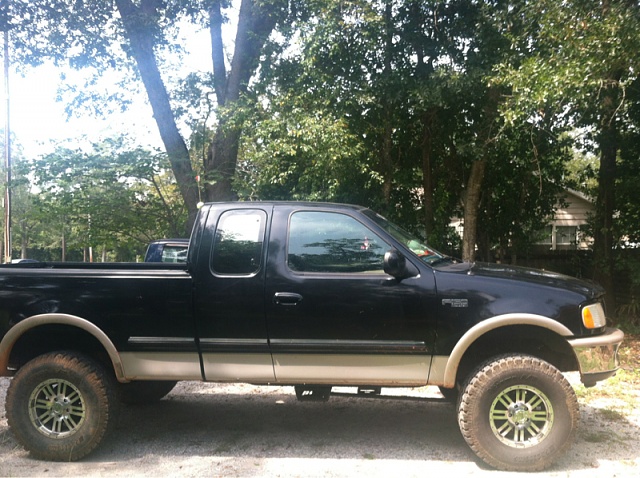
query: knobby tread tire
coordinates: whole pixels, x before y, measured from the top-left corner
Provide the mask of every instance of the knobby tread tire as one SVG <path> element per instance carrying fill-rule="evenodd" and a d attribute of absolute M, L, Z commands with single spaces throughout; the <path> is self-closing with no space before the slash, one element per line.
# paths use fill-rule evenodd
<path fill-rule="evenodd" d="M 18 442 L 36 458 L 54 461 L 74 461 L 82 458 L 93 451 L 116 425 L 118 402 L 115 390 L 115 378 L 98 363 L 83 354 L 67 351 L 58 351 L 36 357 L 19 369 L 11 381 L 6 395 L 6 415 L 9 426 Z M 48 380 L 64 380 L 81 392 L 84 401 L 85 419 L 70 436 L 60 437 L 52 437 L 40 432 L 30 418 L 29 403 L 32 393 Z"/>
<path fill-rule="evenodd" d="M 462 435 L 470 447 L 479 458 L 492 467 L 507 471 L 538 471 L 548 468 L 566 452 L 574 440 L 579 420 L 579 405 L 573 388 L 559 370 L 547 362 L 532 356 L 524 355 L 504 355 L 487 361 L 472 374 L 462 389 L 458 410 L 458 422 Z M 519 385 L 536 387 L 547 396 L 553 408 L 554 414 L 553 424 L 549 433 L 536 444 L 520 448 L 502 443 L 493 432 L 490 425 L 490 408 L 495 398 L 508 388 Z"/>

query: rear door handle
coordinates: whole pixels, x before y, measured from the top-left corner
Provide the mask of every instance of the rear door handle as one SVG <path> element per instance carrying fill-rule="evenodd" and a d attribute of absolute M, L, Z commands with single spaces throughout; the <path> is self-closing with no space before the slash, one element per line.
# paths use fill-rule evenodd
<path fill-rule="evenodd" d="M 294 306 L 301 302 L 303 298 L 302 295 L 296 293 L 282 292 L 276 292 L 274 296 L 273 300 L 276 305 L 290 306 Z"/>

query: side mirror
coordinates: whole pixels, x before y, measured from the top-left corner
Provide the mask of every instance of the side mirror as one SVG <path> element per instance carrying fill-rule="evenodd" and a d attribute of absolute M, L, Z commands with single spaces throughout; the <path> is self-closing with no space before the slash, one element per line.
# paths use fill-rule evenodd
<path fill-rule="evenodd" d="M 413 265 L 407 263 L 405 256 L 401 254 L 398 250 L 393 249 L 386 252 L 384 258 L 384 272 L 400 280 L 407 278 L 416 276 L 418 272 Z"/>

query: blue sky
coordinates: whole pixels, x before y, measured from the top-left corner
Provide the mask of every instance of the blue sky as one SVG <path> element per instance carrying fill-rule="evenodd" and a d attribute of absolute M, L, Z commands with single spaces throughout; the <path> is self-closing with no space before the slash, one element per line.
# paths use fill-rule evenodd
<path fill-rule="evenodd" d="M 107 118 L 96 118 L 87 114 L 78 118 L 74 117 L 67 120 L 64 103 L 56 101 L 60 71 L 51 65 L 45 65 L 29 70 L 25 76 L 11 71 L 9 80 L 10 112 L 10 126 L 15 143 L 21 146 L 27 159 L 52 151 L 51 141 L 67 141 L 81 145 L 84 136 L 93 141 L 105 137 L 134 130 L 143 142 L 161 147 L 151 111 L 144 98 L 139 98 L 129 112 L 111 115 Z M 4 128 L 6 105 L 4 98 L 0 110 L 2 117 L 2 128 Z M 76 76 L 71 72 L 67 72 L 70 78 Z"/>
<path fill-rule="evenodd" d="M 133 132 L 138 143 L 142 146 L 163 149 L 153 116 L 144 91 L 135 98 L 132 106 L 127 112 L 110 114 L 108 118 L 97 118 L 88 114 L 67 119 L 65 112 L 65 104 L 56 100 L 60 83 L 60 70 L 51 64 L 30 69 L 23 76 L 12 68 L 9 77 L 10 115 L 10 125 L 14 145 L 21 145 L 26 160 L 52 151 L 52 141 L 64 142 L 72 148 L 108 137 Z M 197 70 L 207 70 L 211 64 L 210 39 L 206 30 L 198 30 L 191 24 L 181 30 L 182 45 L 188 53 L 186 57 L 176 62 L 183 66 L 185 72 Z M 3 93 L 0 103 L 0 129 L 4 129 L 6 100 Z M 79 72 L 65 71 L 67 79 L 82 85 L 82 76 Z M 229 44 L 232 38 L 234 25 L 229 25 L 224 29 L 225 43 Z M 110 87 L 108 74 L 103 74 L 101 81 L 106 89 Z M 0 71 L 0 86 L 4 92 L 4 82 Z M 178 76 L 184 72 L 177 71 Z M 113 78 L 113 84 L 118 80 Z"/>

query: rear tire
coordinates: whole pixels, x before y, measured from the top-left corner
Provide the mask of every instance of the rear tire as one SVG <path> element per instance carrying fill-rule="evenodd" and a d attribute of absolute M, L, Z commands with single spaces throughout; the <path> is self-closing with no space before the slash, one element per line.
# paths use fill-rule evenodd
<path fill-rule="evenodd" d="M 76 352 L 53 352 L 36 357 L 19 369 L 9 385 L 6 400 L 6 414 L 9 425 L 18 442 L 36 458 L 55 461 L 75 461 L 87 455 L 97 447 L 115 423 L 117 402 L 114 391 L 115 379 L 104 370 L 102 366 L 90 358 Z"/>
<path fill-rule="evenodd" d="M 579 419 L 579 408 L 574 390 L 559 370 L 543 360 L 528 355 L 506 355 L 491 360 L 477 370 L 467 383 L 460 400 L 458 416 L 459 425 L 463 436 L 476 455 L 490 466 L 503 470 L 518 471 L 538 471 L 549 467 L 568 450 L 574 439 Z"/>

